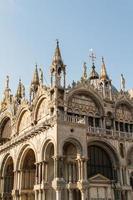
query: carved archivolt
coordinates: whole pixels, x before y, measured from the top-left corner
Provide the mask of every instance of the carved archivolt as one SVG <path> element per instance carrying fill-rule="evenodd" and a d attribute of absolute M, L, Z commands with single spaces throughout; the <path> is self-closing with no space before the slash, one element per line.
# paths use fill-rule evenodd
<path fill-rule="evenodd" d="M 39 105 L 37 110 L 36 119 L 38 121 L 45 117 L 48 113 L 48 106 L 47 99 L 43 99 Z"/>
<path fill-rule="evenodd" d="M 79 95 L 74 95 L 68 102 L 68 112 L 72 112 L 71 111 L 74 113 L 85 115 L 90 113 L 96 115 L 100 114 L 99 111 L 99 109 L 95 102 L 89 97 L 83 94 L 77 94 Z"/>
<path fill-rule="evenodd" d="M 12 132 L 11 125 L 11 121 L 8 117 L 6 120 L 5 118 L 5 122 L 4 120 L 2 127 L 1 128 L 1 134 L 2 138 L 6 138 L 6 139 L 11 137 Z"/>
<path fill-rule="evenodd" d="M 119 121 L 123 121 L 132 122 L 133 120 L 132 112 L 131 111 L 126 105 L 122 104 L 118 107 L 117 106 L 116 113 L 116 119 Z"/>
<path fill-rule="evenodd" d="M 19 133 L 27 129 L 27 128 L 31 126 L 31 119 L 30 112 L 29 111 L 25 111 L 22 115 L 19 123 L 18 130 Z"/>

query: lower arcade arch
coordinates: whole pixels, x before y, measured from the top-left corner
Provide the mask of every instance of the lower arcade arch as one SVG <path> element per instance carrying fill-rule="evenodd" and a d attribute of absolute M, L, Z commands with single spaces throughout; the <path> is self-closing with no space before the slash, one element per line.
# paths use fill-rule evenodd
<path fill-rule="evenodd" d="M 113 153 L 115 152 L 105 144 L 103 143 L 95 142 L 93 143 L 88 145 L 87 152 L 88 152 L 87 171 L 87 178 L 89 181 L 89 186 L 90 184 L 89 191 L 89 198 L 92 199 L 107 199 L 121 199 L 121 195 L 120 191 L 116 189 L 116 185 L 119 180 L 120 182 L 120 177 L 119 162 L 117 158 L 117 154 Z M 102 184 L 104 184 L 104 188 L 103 186 Z M 95 188 L 94 186 L 95 184 Z"/>
<path fill-rule="evenodd" d="M 64 178 L 67 183 L 75 183 L 77 182 L 79 177 L 78 172 L 77 154 L 78 152 L 76 147 L 73 143 L 69 141 L 70 142 L 66 142 L 63 147 L 63 154 L 64 160 L 63 165 L 64 165 L 63 169 L 64 169 L 62 172 Z"/>
<path fill-rule="evenodd" d="M 43 150 L 43 154 L 44 166 L 44 170 L 42 174 L 41 180 L 45 182 L 46 183 L 48 183 L 49 187 L 46 191 L 45 189 L 45 199 L 48 200 L 55 200 L 56 198 L 56 193 L 53 187 L 52 186 L 52 181 L 54 180 L 55 174 L 55 162 L 54 153 L 55 153 L 54 149 L 54 145 L 50 140 L 45 146 Z"/>
<path fill-rule="evenodd" d="M 3 176 L 4 185 L 2 186 L 4 187 L 3 190 L 3 200 L 10 200 L 14 199 L 12 197 L 12 192 L 14 184 L 14 166 L 12 157 L 9 157 L 6 162 L 4 167 Z"/>
<path fill-rule="evenodd" d="M 117 181 L 117 174 L 116 167 L 117 163 L 114 161 L 115 159 L 116 158 L 112 159 L 113 155 L 113 152 L 109 151 L 105 148 L 101 146 L 103 145 L 99 145 L 96 143 L 89 145 L 87 150 L 88 152 L 87 172 L 87 175 L 88 179 L 93 176 L 100 174 L 111 180 L 113 180 Z"/>
<path fill-rule="evenodd" d="M 35 154 L 33 150 L 29 148 L 30 149 L 27 149 L 23 156 L 21 160 L 20 166 L 20 170 L 21 174 L 20 175 L 21 179 L 20 184 L 20 188 L 21 192 L 20 193 L 21 199 L 25 200 L 29 199 L 31 200 L 35 200 L 34 187 L 35 183 L 36 167 L 35 162 L 36 164 Z"/>

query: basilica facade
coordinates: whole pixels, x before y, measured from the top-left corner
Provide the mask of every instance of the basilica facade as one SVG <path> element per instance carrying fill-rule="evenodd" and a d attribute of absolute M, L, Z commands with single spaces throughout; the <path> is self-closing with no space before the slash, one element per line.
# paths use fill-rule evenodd
<path fill-rule="evenodd" d="M 9 84 L 9 77 L 7 77 L 3 98 L 0 105 L 0 199 L 3 200 L 133 200 L 133 99 L 129 92 L 125 90 L 125 80 L 123 76 L 121 78 L 121 89 L 118 91 L 113 85 L 111 80 L 108 75 L 105 63 L 103 57 L 101 64 L 101 72 L 97 74 L 94 62 L 90 68 L 90 73 L 88 74 L 85 62 L 83 66 L 83 73 L 80 80 L 67 86 L 66 83 L 66 66 L 63 62 L 58 41 L 57 44 L 50 69 L 51 75 L 51 82 L 50 86 L 43 83 L 43 71 L 36 66 L 31 83 L 28 100 L 25 95 L 25 88 L 20 79 L 16 95 L 12 95 Z"/>

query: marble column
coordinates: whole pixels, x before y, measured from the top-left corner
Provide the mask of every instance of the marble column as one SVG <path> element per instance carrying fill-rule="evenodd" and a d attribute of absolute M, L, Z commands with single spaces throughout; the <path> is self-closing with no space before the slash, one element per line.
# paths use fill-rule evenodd
<path fill-rule="evenodd" d="M 86 191 L 85 190 L 81 190 L 81 200 L 86 200 Z"/>
<path fill-rule="evenodd" d="M 62 200 L 61 197 L 61 190 L 56 190 L 56 200 Z"/>
<path fill-rule="evenodd" d="M 43 161 L 42 164 L 42 169 L 41 167 L 42 173 L 41 171 L 42 177 L 42 182 L 45 182 L 45 164 L 46 166 L 45 161 Z"/>
<path fill-rule="evenodd" d="M 77 160 L 77 165 L 78 169 L 77 167 L 78 171 L 78 181 L 82 180 L 81 179 L 81 166 L 80 159 Z"/>
<path fill-rule="evenodd" d="M 70 188 L 69 193 L 69 200 L 73 200 L 73 192 Z"/>
<path fill-rule="evenodd" d="M 38 183 L 41 184 L 42 178 L 42 163 L 41 161 L 38 165 Z"/>
<path fill-rule="evenodd" d="M 40 189 L 38 192 L 38 200 L 43 200 L 42 197 L 42 191 Z"/>
<path fill-rule="evenodd" d="M 43 189 L 42 194 L 42 200 L 46 200 L 46 190 Z"/>
<path fill-rule="evenodd" d="M 38 200 L 38 192 L 39 191 L 35 190 L 35 200 Z"/>
<path fill-rule="evenodd" d="M 38 181 L 39 173 L 38 174 L 39 170 L 38 172 L 39 167 L 39 163 L 36 163 L 36 184 L 37 186 L 39 179 Z"/>

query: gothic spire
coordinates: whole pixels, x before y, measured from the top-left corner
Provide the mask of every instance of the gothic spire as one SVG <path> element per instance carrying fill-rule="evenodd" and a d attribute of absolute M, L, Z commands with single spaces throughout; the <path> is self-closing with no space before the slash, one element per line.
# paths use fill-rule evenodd
<path fill-rule="evenodd" d="M 66 82 L 66 65 L 64 65 L 61 55 L 59 44 L 59 43 L 58 39 L 56 43 L 56 48 L 54 54 L 51 67 L 51 84 L 52 88 L 54 86 L 62 88 L 65 88 Z"/>
<path fill-rule="evenodd" d="M 33 80 L 32 78 L 30 89 L 30 100 L 34 99 L 35 95 L 35 94 L 37 91 L 40 84 L 39 81 L 39 75 L 38 71 L 37 64 L 35 66 L 35 70 L 33 76 Z"/>
<path fill-rule="evenodd" d="M 21 81 L 21 79 L 19 79 L 19 82 L 17 90 L 16 95 L 17 100 L 20 101 L 25 95 L 25 88 Z"/>
<path fill-rule="evenodd" d="M 57 64 L 62 65 L 63 65 L 63 63 L 62 59 L 59 45 L 59 41 L 57 39 L 56 41 L 56 47 L 55 51 L 52 62 L 52 65 L 59 65 Z"/>
<path fill-rule="evenodd" d="M 39 77 L 37 65 L 36 63 L 35 68 L 35 72 L 34 70 L 33 78 L 31 84 L 34 85 L 38 86 L 39 84 Z"/>
<path fill-rule="evenodd" d="M 106 67 L 103 56 L 102 58 L 102 63 L 101 70 L 100 79 L 104 81 L 106 80 L 110 80 L 109 79 L 106 69 Z"/>

